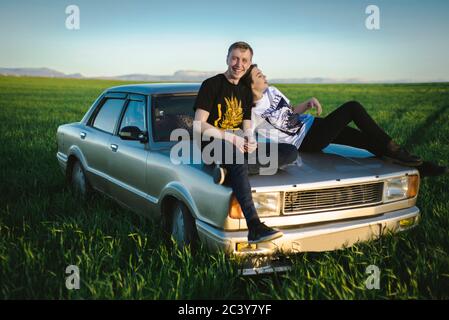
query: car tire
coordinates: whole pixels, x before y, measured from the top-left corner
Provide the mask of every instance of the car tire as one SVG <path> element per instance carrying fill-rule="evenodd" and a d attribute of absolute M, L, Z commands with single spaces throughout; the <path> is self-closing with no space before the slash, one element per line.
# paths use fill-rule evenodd
<path fill-rule="evenodd" d="M 172 208 L 170 216 L 169 232 L 171 237 L 174 241 L 177 247 L 181 250 L 185 248 L 190 246 L 191 250 L 195 250 L 197 248 L 199 241 L 195 220 L 191 214 L 186 206 L 182 202 L 177 202 Z"/>
<path fill-rule="evenodd" d="M 80 199 L 85 200 L 91 195 L 92 191 L 91 187 L 88 181 L 86 176 L 85 171 L 82 165 L 79 161 L 75 161 L 72 167 L 71 176 L 71 187 L 75 195 Z"/>

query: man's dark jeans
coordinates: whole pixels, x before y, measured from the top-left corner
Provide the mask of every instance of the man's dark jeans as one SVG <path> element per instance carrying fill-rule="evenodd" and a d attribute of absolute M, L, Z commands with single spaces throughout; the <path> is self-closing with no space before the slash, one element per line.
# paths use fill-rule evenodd
<path fill-rule="evenodd" d="M 233 152 L 232 164 L 225 163 L 224 152 L 222 152 L 221 159 L 214 159 L 218 162 L 227 170 L 227 178 L 229 179 L 230 185 L 240 205 L 249 227 L 257 225 L 260 221 L 252 198 L 251 188 L 248 175 L 259 173 L 259 169 L 267 168 L 269 164 L 264 163 L 260 164 L 261 159 L 266 160 L 267 157 L 272 161 L 278 161 L 277 168 L 293 162 L 297 159 L 298 151 L 294 145 L 286 144 L 258 143 L 258 148 L 251 154 L 245 153 L 242 158 L 244 159 L 243 163 L 237 162 L 238 158 L 236 157 L 237 151 L 234 145 L 228 142 L 222 141 L 222 151 L 223 151 Z M 277 146 L 277 158 L 272 153 Z"/>

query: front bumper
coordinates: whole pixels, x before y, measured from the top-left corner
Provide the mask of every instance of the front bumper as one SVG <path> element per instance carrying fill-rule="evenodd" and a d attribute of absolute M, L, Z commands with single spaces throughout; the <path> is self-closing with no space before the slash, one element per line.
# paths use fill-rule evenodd
<path fill-rule="evenodd" d="M 404 230 L 417 224 L 420 214 L 419 209 L 415 206 L 412 207 L 385 213 L 380 215 L 348 220 L 344 220 L 314 225 L 303 225 L 287 228 L 278 228 L 284 233 L 283 237 L 267 242 L 257 244 L 257 248 L 248 248 L 244 250 L 237 250 L 237 243 L 241 247 L 247 240 L 247 231 L 223 231 L 203 222 L 197 220 L 197 227 L 200 238 L 210 247 L 225 250 L 227 253 L 239 255 L 270 255 L 279 252 L 288 253 L 330 251 L 350 246 L 358 242 L 371 240 L 389 232 L 396 232 Z M 414 223 L 410 226 L 404 227 L 400 226 L 399 221 L 414 218 Z"/>
<path fill-rule="evenodd" d="M 68 159 L 66 155 L 61 152 L 58 151 L 56 155 L 59 165 L 60 169 L 65 173 L 67 165 Z"/>

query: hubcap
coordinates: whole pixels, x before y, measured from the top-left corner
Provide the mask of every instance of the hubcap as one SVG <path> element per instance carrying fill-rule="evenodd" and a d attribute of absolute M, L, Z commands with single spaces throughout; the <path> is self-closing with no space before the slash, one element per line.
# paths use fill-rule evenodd
<path fill-rule="evenodd" d="M 176 242 L 179 248 L 182 248 L 184 245 L 184 223 L 183 214 L 181 208 L 178 206 L 174 213 L 173 212 L 172 236 Z"/>
<path fill-rule="evenodd" d="M 72 174 L 72 178 L 73 184 L 75 191 L 84 196 L 86 192 L 86 182 L 85 178 L 84 173 L 79 163 L 77 162 L 74 166 Z"/>

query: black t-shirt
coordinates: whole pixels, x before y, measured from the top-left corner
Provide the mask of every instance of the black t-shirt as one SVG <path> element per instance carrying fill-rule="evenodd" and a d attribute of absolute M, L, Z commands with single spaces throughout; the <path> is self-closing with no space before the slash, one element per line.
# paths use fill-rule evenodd
<path fill-rule="evenodd" d="M 241 83 L 235 85 L 229 82 L 226 78 L 224 74 L 216 74 L 218 75 L 205 80 L 202 84 L 198 93 L 194 106 L 194 111 L 198 108 L 202 109 L 210 113 L 207 122 L 212 125 L 220 129 L 231 130 L 242 128 L 243 120 L 251 120 L 252 96 L 252 91 Z"/>

